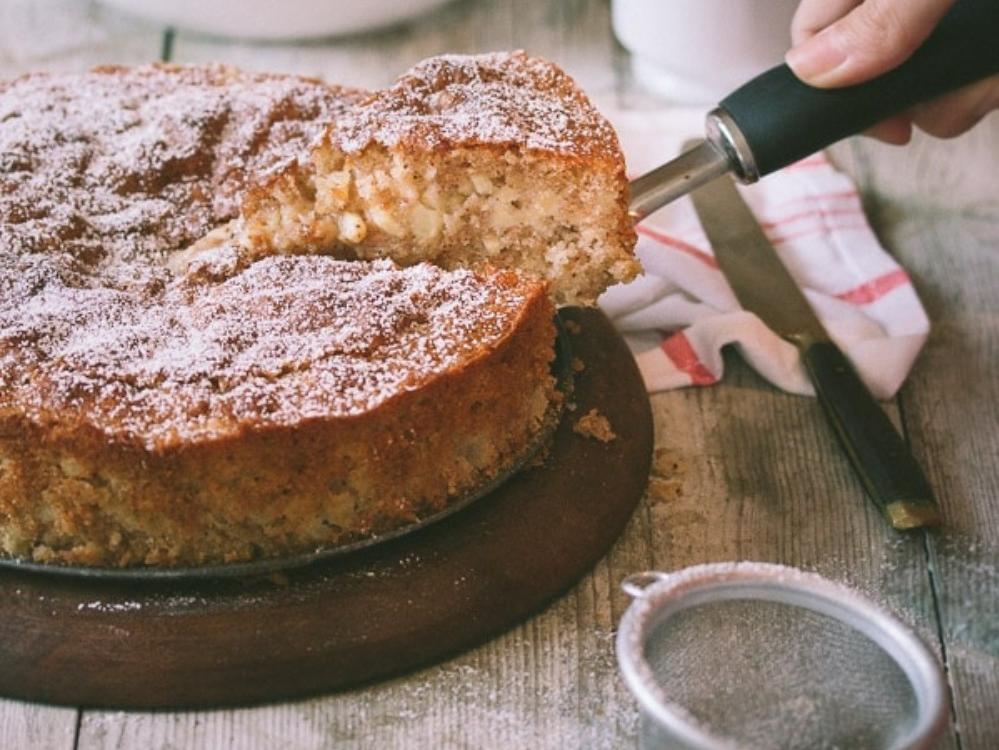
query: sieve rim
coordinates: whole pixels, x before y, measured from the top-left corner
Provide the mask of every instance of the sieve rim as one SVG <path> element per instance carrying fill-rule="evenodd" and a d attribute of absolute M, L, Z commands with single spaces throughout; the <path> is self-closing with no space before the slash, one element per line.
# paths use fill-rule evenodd
<path fill-rule="evenodd" d="M 777 564 L 749 561 L 695 565 L 675 572 L 647 571 L 627 577 L 621 587 L 634 598 L 621 620 L 616 639 L 617 658 L 622 677 L 643 710 L 680 740 L 692 747 L 709 750 L 736 748 L 735 744 L 704 729 L 684 707 L 671 701 L 660 685 L 644 655 L 645 640 L 652 627 L 682 611 L 706 603 L 736 600 L 764 600 L 800 607 L 831 617 L 864 634 L 885 652 L 904 673 L 917 700 L 917 718 L 910 730 L 894 747 L 898 750 L 922 750 L 930 748 L 947 726 L 948 707 L 943 673 L 934 655 L 907 625 L 860 592 L 816 574 Z"/>

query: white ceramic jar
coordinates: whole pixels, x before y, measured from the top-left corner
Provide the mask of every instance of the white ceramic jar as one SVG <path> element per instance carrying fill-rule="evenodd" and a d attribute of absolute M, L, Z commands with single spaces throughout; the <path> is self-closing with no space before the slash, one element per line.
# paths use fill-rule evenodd
<path fill-rule="evenodd" d="M 613 0 L 612 9 L 613 28 L 620 42 L 632 54 L 632 70 L 637 80 L 650 90 L 678 103 L 693 104 L 713 104 L 746 80 L 781 62 L 790 44 L 790 23 L 799 0 Z"/>

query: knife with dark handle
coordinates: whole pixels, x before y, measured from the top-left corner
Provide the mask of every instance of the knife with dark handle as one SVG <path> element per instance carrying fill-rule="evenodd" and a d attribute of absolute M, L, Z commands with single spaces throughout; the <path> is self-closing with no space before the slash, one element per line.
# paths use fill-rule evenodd
<path fill-rule="evenodd" d="M 932 490 L 919 465 L 901 436 L 860 379 L 843 353 L 830 341 L 818 341 L 803 349 L 802 357 L 827 417 L 869 495 L 895 529 L 906 529 L 939 524 L 940 518 Z"/>
<path fill-rule="evenodd" d="M 738 191 L 732 179 L 726 175 L 691 192 L 693 204 L 722 271 L 743 308 L 757 315 L 769 328 L 798 347 L 822 407 L 869 496 L 895 529 L 906 529 L 937 524 L 941 521 L 931 487 L 905 442 L 848 361 L 828 335 Z"/>
<path fill-rule="evenodd" d="M 777 66 L 743 85 L 727 97 L 706 118 L 707 141 L 670 162 L 631 182 L 631 213 L 636 220 L 728 171 L 746 184 L 861 131 L 890 116 L 999 71 L 999 0 L 957 0 L 925 43 L 904 63 L 870 82 L 839 89 L 818 89 L 800 82 L 786 65 Z"/>

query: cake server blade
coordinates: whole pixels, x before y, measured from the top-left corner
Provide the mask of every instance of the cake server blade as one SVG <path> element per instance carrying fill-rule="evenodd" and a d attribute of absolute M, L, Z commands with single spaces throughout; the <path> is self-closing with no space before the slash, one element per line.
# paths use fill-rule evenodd
<path fill-rule="evenodd" d="M 732 177 L 724 176 L 706 184 L 691 193 L 693 204 L 721 269 L 742 306 L 759 317 L 774 332 L 797 346 L 827 417 L 868 494 L 894 528 L 903 529 L 939 524 L 939 511 L 928 482 L 904 440 L 839 348 L 833 343 L 737 189 Z"/>

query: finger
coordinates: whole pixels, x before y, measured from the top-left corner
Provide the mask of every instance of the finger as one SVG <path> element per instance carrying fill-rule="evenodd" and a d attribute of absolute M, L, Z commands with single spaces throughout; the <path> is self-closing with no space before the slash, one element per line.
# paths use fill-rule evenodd
<path fill-rule="evenodd" d="M 865 131 L 863 135 L 871 137 L 893 145 L 906 145 L 912 138 L 912 120 L 910 116 L 905 114 L 900 114 L 879 123 Z"/>
<path fill-rule="evenodd" d="M 991 111 L 999 108 L 999 74 L 962 88 L 916 107 L 913 113 L 913 122 L 922 130 L 932 135 L 943 138 L 954 137 L 968 130 Z"/>
<path fill-rule="evenodd" d="M 857 84 L 888 71 L 902 63 L 927 37 L 955 0 L 866 0 L 846 15 L 803 43 L 791 49 L 785 60 L 799 78 L 814 86 L 830 88 Z"/>
<path fill-rule="evenodd" d="M 793 17 L 791 27 L 792 43 L 797 45 L 802 43 L 844 16 L 860 4 L 863 0 L 802 0 Z"/>

